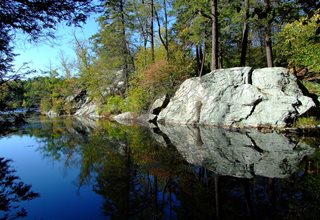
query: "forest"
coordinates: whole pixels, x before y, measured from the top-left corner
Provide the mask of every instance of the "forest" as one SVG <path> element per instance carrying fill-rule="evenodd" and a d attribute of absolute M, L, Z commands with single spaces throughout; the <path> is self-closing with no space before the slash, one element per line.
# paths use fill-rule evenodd
<path fill-rule="evenodd" d="M 41 1 L 34 0 L 0 2 L 0 37 L 0 110 L 19 108 L 40 108 L 43 113 L 51 109 L 61 115 L 71 114 L 67 98 L 84 90 L 99 107 L 99 114 L 106 116 L 127 111 L 144 112 L 155 99 L 164 94 L 173 95 L 179 85 L 186 79 L 193 76 L 201 76 L 213 70 L 241 66 L 250 66 L 256 68 L 279 66 L 286 67 L 299 78 L 310 79 L 302 83 L 315 94 L 320 95 L 319 77 L 320 67 L 320 2 L 313 0 L 191 0 L 109 0 L 102 1 L 79 0 L 58 1 L 44 5 L 35 5 Z M 61 54 L 59 67 L 51 67 L 43 71 L 40 76 L 27 79 L 22 77 L 23 73 L 32 72 L 31 68 L 24 67 L 18 73 L 13 70 L 12 63 L 15 56 L 12 51 L 15 31 L 19 30 L 30 36 L 30 41 L 38 41 L 48 37 L 54 37 L 55 24 L 66 20 L 69 25 L 81 25 L 90 13 L 98 14 L 99 31 L 88 40 L 84 40 L 74 35 L 74 50 L 78 58 L 74 60 Z M 8 8 L 22 11 L 31 6 L 37 15 L 23 14 L 17 21 L 6 19 L 11 12 Z M 23 21 L 30 18 L 24 26 Z"/>

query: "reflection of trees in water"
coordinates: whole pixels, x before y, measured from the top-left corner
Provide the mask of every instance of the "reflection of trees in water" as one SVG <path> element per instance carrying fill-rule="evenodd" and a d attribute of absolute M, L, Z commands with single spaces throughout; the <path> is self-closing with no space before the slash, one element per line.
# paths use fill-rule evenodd
<path fill-rule="evenodd" d="M 5 136 L 14 132 L 18 131 L 19 127 L 25 124 L 25 119 L 23 114 L 15 113 L 17 114 L 6 114 L 0 113 L 0 137 Z"/>
<path fill-rule="evenodd" d="M 15 175 L 15 171 L 11 168 L 9 163 L 10 161 L 0 157 L 0 219 L 13 219 L 27 216 L 27 211 L 22 207 L 20 207 L 20 202 L 34 199 L 40 196 L 39 194 L 31 191 L 31 185 L 27 185 L 21 181 L 20 181 L 19 177 Z"/>
<path fill-rule="evenodd" d="M 205 219 L 258 218 L 264 215 L 266 219 L 273 218 L 291 219 L 298 216 L 307 216 L 311 219 L 318 215 L 319 209 L 320 183 L 320 176 L 315 173 L 310 173 L 309 168 L 310 160 L 305 160 L 299 172 L 287 179 L 283 179 L 260 177 L 255 177 L 251 179 L 244 179 L 217 175 L 203 167 L 188 164 L 174 146 L 159 146 L 151 137 L 150 131 L 137 126 L 129 127 L 122 126 L 107 122 L 102 122 L 97 127 L 89 129 L 82 127 L 72 127 L 77 125 L 70 121 L 48 123 L 32 131 L 43 144 L 41 151 L 44 155 L 60 160 L 65 160 L 65 165 L 69 166 L 72 160 L 80 166 L 79 181 L 79 187 L 86 184 L 93 184 L 93 190 L 105 198 L 103 208 L 106 216 L 117 218 L 148 219 Z M 312 160 L 318 162 L 320 157 Z"/>

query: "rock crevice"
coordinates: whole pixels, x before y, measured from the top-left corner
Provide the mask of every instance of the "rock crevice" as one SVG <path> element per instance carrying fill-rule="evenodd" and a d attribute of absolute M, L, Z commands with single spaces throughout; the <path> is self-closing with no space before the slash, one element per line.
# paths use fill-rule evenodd
<path fill-rule="evenodd" d="M 315 105 L 311 97 L 304 96 L 298 85 L 296 77 L 290 73 L 287 69 L 278 67 L 258 69 L 254 70 L 250 67 L 239 67 L 237 68 L 216 70 L 200 78 L 196 77 L 186 80 L 177 91 L 175 95 L 170 101 L 166 108 L 161 111 L 157 119 L 159 123 L 172 124 L 189 124 L 221 126 L 230 127 L 258 127 L 262 126 L 283 127 L 287 126 L 299 116 L 305 113 Z"/>

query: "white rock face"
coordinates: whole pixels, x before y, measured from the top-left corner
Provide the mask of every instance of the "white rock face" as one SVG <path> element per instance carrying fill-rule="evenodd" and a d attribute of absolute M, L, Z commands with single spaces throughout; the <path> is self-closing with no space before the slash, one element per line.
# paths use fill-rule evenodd
<path fill-rule="evenodd" d="M 76 116 L 96 117 L 98 117 L 99 116 L 97 112 L 97 105 L 91 100 L 89 96 L 85 90 L 82 90 L 73 96 L 68 96 L 66 99 L 66 101 L 71 107 L 69 114 Z"/>
<path fill-rule="evenodd" d="M 219 175 L 223 175 L 244 178 L 251 178 L 257 175 L 272 178 L 284 178 L 289 176 L 296 171 L 301 160 L 307 155 L 314 153 L 314 149 L 305 144 L 301 143 L 283 135 L 275 132 L 271 133 L 261 133 L 255 130 L 251 130 L 239 132 L 233 132 L 222 129 L 216 128 L 199 127 L 199 128 L 185 126 L 159 125 L 160 130 L 166 138 L 163 138 L 159 135 L 155 134 L 157 141 L 163 144 L 167 144 L 169 140 L 177 149 L 185 159 L 189 163 L 205 167 Z"/>
<path fill-rule="evenodd" d="M 114 120 L 121 124 L 127 124 L 125 123 L 130 122 L 136 119 L 138 117 L 134 114 L 136 113 L 130 112 L 126 112 L 121 114 L 120 114 L 113 117 Z"/>
<path fill-rule="evenodd" d="M 284 127 L 293 121 L 296 117 L 301 115 L 315 105 L 311 98 L 303 95 L 297 84 L 295 76 L 291 75 L 287 69 L 283 68 L 268 68 L 253 70 L 249 67 L 223 69 L 214 71 L 200 78 L 198 77 L 188 79 L 182 84 L 166 108 L 161 111 L 158 117 L 158 122 L 169 124 L 190 124 L 209 125 L 239 127 L 244 127 L 248 126 L 252 127 L 263 126 Z"/>
<path fill-rule="evenodd" d="M 74 114 L 76 116 L 81 116 L 98 117 L 99 115 L 97 113 L 97 108 L 96 104 L 93 104 L 95 103 L 89 101 L 88 99 Z"/>
<path fill-rule="evenodd" d="M 48 117 L 52 118 L 57 117 L 60 115 L 58 114 L 52 110 L 49 110 L 49 111 L 45 113 Z"/>

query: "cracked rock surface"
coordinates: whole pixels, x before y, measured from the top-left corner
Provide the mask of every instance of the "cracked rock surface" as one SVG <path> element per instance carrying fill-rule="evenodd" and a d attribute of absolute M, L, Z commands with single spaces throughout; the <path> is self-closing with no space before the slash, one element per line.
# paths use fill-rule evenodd
<path fill-rule="evenodd" d="M 156 140 L 164 145 L 174 145 L 187 162 L 192 164 L 202 166 L 220 175 L 232 176 L 242 178 L 251 178 L 257 175 L 272 178 L 284 178 L 289 176 L 295 172 L 301 160 L 306 156 L 314 153 L 314 149 L 307 145 L 284 135 L 275 132 L 271 133 L 263 133 L 253 130 L 238 132 L 227 131 L 223 129 L 202 127 L 197 128 L 185 126 L 168 126 L 158 125 L 161 131 L 161 135 L 155 133 Z"/>
<path fill-rule="evenodd" d="M 287 69 L 278 67 L 258 69 L 254 70 L 250 67 L 237 67 L 239 68 L 223 69 L 214 71 L 200 78 L 196 77 L 186 80 L 177 91 L 175 95 L 170 101 L 167 107 L 161 111 L 158 117 L 158 122 L 169 124 L 188 124 L 211 125 L 222 126 L 245 127 L 269 126 L 278 127 L 283 127 L 287 126 L 297 117 L 307 112 L 310 108 L 316 106 L 310 97 L 304 96 L 298 86 L 296 77 L 289 73 Z"/>

